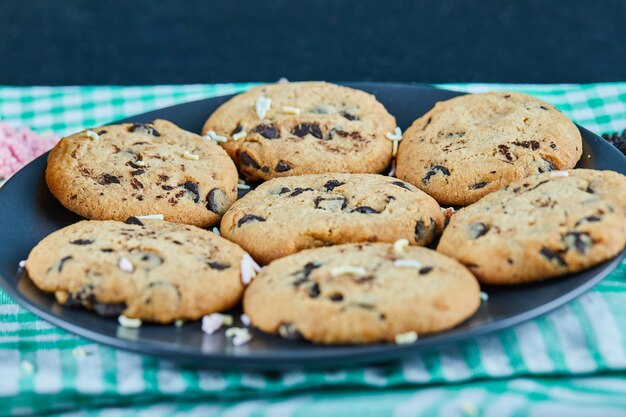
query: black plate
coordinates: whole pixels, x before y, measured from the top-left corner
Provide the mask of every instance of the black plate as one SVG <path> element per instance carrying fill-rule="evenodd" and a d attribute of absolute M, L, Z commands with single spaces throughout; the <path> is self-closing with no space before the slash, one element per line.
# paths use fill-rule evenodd
<path fill-rule="evenodd" d="M 200 366 L 228 369 L 256 369 L 273 370 L 297 367 L 335 367 L 395 360 L 413 355 L 421 351 L 503 329 L 545 313 L 579 296 L 601 280 L 620 263 L 626 251 L 610 261 L 581 273 L 554 280 L 511 288 L 485 288 L 491 297 L 472 318 L 452 330 L 435 335 L 421 337 L 417 343 L 410 345 L 387 345 L 323 347 L 301 342 L 293 342 L 255 332 L 253 340 L 247 345 L 235 347 L 221 333 L 209 336 L 202 333 L 198 322 L 179 327 L 146 324 L 138 330 L 120 328 L 115 320 L 102 318 L 89 311 L 64 308 L 56 304 L 53 297 L 38 290 L 29 279 L 18 272 L 18 262 L 26 258 L 31 248 L 46 235 L 80 219 L 68 211 L 50 194 L 45 183 L 44 174 L 47 155 L 43 155 L 20 171 L 0 189 L 0 234 L 4 249 L 0 253 L 0 284 L 20 304 L 43 319 L 78 335 L 109 345 L 142 353 L 158 355 Z M 399 127 L 405 128 L 416 118 L 431 108 L 436 101 L 448 99 L 460 93 L 416 85 L 373 83 L 352 83 L 348 85 L 373 93 L 397 119 Z M 231 96 L 201 100 L 175 106 L 132 117 L 127 121 L 146 122 L 158 118 L 170 120 L 187 130 L 199 132 L 207 116 Z M 584 155 L 577 167 L 614 170 L 626 174 L 626 157 L 602 139 L 580 127 L 584 142 Z"/>

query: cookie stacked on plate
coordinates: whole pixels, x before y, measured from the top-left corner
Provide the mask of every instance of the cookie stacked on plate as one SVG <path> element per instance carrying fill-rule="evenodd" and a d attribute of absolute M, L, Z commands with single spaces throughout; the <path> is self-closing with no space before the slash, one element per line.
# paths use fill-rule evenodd
<path fill-rule="evenodd" d="M 358 90 L 321 82 L 267 84 L 232 98 L 207 118 L 201 137 L 160 119 L 150 123 L 113 125 L 84 131 L 62 139 L 49 156 L 46 179 L 51 192 L 69 209 L 90 220 L 77 223 L 46 237 L 31 253 L 25 267 L 38 288 L 54 293 L 61 304 L 88 307 L 100 314 L 120 316 L 123 324 L 136 319 L 161 323 L 194 320 L 231 309 L 242 302 L 246 320 L 260 331 L 324 344 L 392 342 L 411 343 L 420 335 L 450 329 L 474 314 L 480 305 L 480 284 L 515 284 L 560 276 L 586 269 L 616 255 L 626 245 L 626 205 L 621 197 L 626 191 L 626 177 L 616 173 L 572 169 L 582 154 L 582 141 L 576 126 L 551 105 L 523 94 L 503 92 L 462 96 L 438 104 L 402 134 L 393 117 L 375 97 Z M 263 183 L 237 201 L 237 188 L 248 188 L 239 177 Z M 455 212 L 439 205 L 467 206 Z M 391 168 L 397 177 L 380 174 Z"/>

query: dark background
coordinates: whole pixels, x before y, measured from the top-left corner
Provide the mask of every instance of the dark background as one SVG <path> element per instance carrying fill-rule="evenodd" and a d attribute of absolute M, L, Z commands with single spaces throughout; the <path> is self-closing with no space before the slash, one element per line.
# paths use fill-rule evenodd
<path fill-rule="evenodd" d="M 204 83 L 254 81 L 273 81 L 283 76 L 290 79 L 361 80 L 433 82 L 525 82 L 532 83 L 626 81 L 626 1 L 614 0 L 567 1 L 530 0 L 526 1 L 435 0 L 419 1 L 264 0 L 236 1 L 175 1 L 1 0 L 0 8 L 0 84 L 15 85 Z"/>

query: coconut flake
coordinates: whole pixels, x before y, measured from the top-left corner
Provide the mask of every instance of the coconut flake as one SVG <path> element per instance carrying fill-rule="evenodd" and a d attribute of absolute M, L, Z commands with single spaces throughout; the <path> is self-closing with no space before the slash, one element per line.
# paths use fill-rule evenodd
<path fill-rule="evenodd" d="M 127 258 L 125 257 L 121 257 L 118 262 L 118 266 L 121 270 L 125 272 L 130 273 L 134 272 L 134 266 L 132 262 Z"/>
<path fill-rule="evenodd" d="M 398 148 L 398 144 L 402 139 L 403 138 L 402 134 L 402 130 L 398 127 L 396 127 L 393 133 L 389 132 L 386 133 L 386 137 L 393 142 L 392 153 L 394 157 L 397 155 Z"/>
<path fill-rule="evenodd" d="M 343 275 L 352 275 L 356 277 L 362 277 L 367 275 L 367 270 L 363 267 L 359 267 L 347 265 L 341 265 L 343 266 L 333 267 L 330 272 L 331 276 L 335 277 Z"/>
<path fill-rule="evenodd" d="M 127 328 L 132 328 L 130 329 L 138 328 L 142 326 L 142 320 L 140 319 L 126 317 L 125 315 L 120 315 L 118 318 L 118 322 L 122 327 Z"/>
<path fill-rule="evenodd" d="M 480 293 L 480 297 L 482 301 L 487 301 L 489 299 L 489 295 L 485 292 L 481 291 Z"/>
<path fill-rule="evenodd" d="M 248 253 L 244 253 L 241 260 L 241 277 L 243 285 L 248 285 L 256 275 L 257 273 L 261 268 Z"/>
<path fill-rule="evenodd" d="M 206 132 L 205 137 L 208 137 L 209 140 L 216 142 L 227 142 L 227 137 L 216 134 L 216 132 L 209 130 L 210 131 Z"/>
<path fill-rule="evenodd" d="M 393 251 L 395 255 L 400 256 L 404 254 L 405 252 L 405 248 L 410 245 L 408 239 L 399 239 L 394 242 Z"/>
<path fill-rule="evenodd" d="M 297 107 L 291 106 L 283 106 L 282 111 L 283 113 L 287 114 L 296 115 L 300 115 L 301 111 L 301 109 Z"/>
<path fill-rule="evenodd" d="M 207 334 L 212 334 L 221 328 L 224 323 L 224 315 L 217 313 L 212 314 L 203 316 L 202 321 L 202 331 Z"/>
<path fill-rule="evenodd" d="M 138 219 L 151 220 L 158 220 L 163 221 L 164 219 L 164 218 L 163 214 L 150 214 L 152 215 L 134 216 L 134 217 Z"/>
<path fill-rule="evenodd" d="M 138 160 L 132 163 L 135 165 L 141 167 L 145 166 L 145 162 L 142 160 Z"/>
<path fill-rule="evenodd" d="M 95 131 L 91 130 L 87 130 L 86 134 L 89 139 L 93 141 L 95 141 L 99 139 L 99 136 Z"/>
<path fill-rule="evenodd" d="M 240 320 L 244 326 L 249 327 L 251 323 L 249 316 L 245 314 L 243 314 L 240 316 Z"/>
<path fill-rule="evenodd" d="M 213 233 L 219 236 L 221 236 L 220 230 L 216 227 L 213 227 L 212 230 Z"/>
<path fill-rule="evenodd" d="M 26 260 L 21 260 L 18 264 L 19 268 L 24 268 L 26 265 Z"/>
<path fill-rule="evenodd" d="M 411 331 L 405 333 L 399 334 L 395 336 L 395 343 L 399 345 L 406 344 L 410 344 L 416 342 L 418 339 L 418 335 L 415 331 Z"/>
<path fill-rule="evenodd" d="M 174 325 L 175 327 L 179 328 L 183 326 L 184 324 L 184 320 L 178 319 L 179 320 L 175 320 Z"/>
<path fill-rule="evenodd" d="M 193 160 L 199 160 L 199 155 L 191 153 L 187 150 L 185 150 L 181 155 L 184 159 Z"/>
<path fill-rule="evenodd" d="M 416 260 L 404 259 L 399 259 L 394 261 L 394 266 L 399 267 L 409 267 L 419 269 L 423 266 L 420 262 Z"/>
<path fill-rule="evenodd" d="M 566 171 L 554 171 L 550 173 L 551 178 L 552 177 L 568 177 L 569 175 L 570 174 Z"/>
<path fill-rule="evenodd" d="M 259 118 L 259 119 L 263 120 L 270 109 L 272 100 L 268 98 L 261 96 L 257 99 L 256 104 L 256 113 Z"/>
<path fill-rule="evenodd" d="M 240 346 L 250 341 L 252 337 L 248 329 L 244 328 L 235 327 L 231 327 L 226 330 L 225 334 L 227 338 L 232 338 L 232 343 L 236 346 Z"/>

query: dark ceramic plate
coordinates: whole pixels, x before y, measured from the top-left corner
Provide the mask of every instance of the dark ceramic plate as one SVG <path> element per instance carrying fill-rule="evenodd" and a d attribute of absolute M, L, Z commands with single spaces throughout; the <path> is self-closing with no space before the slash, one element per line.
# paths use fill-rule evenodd
<path fill-rule="evenodd" d="M 0 189 L 0 234 L 3 247 L 0 253 L 0 284 L 21 305 L 46 320 L 75 334 L 115 347 L 192 363 L 197 366 L 227 369 L 254 369 L 273 370 L 298 367 L 333 367 L 384 362 L 411 356 L 422 351 L 503 329 L 545 313 L 579 296 L 601 280 L 620 263 L 626 251 L 610 261 L 581 273 L 545 282 L 508 288 L 486 288 L 490 298 L 473 317 L 452 330 L 435 335 L 421 337 L 417 343 L 410 345 L 381 345 L 327 347 L 291 341 L 254 332 L 254 339 L 247 345 L 235 347 L 222 334 L 204 335 L 197 321 L 180 327 L 146 324 L 137 330 L 118 327 L 117 320 L 103 318 L 90 311 L 63 308 L 54 301 L 54 297 L 37 290 L 30 280 L 18 271 L 18 264 L 38 241 L 50 233 L 79 220 L 78 216 L 66 210 L 48 191 L 44 178 L 46 154 L 20 171 Z M 400 127 L 405 128 L 416 118 L 429 110 L 436 102 L 461 94 L 425 86 L 376 83 L 350 83 L 349 85 L 374 94 L 396 118 Z M 201 100 L 175 106 L 132 117 L 126 121 L 145 122 L 158 118 L 170 120 L 187 130 L 199 132 L 207 116 L 231 96 Z M 577 167 L 614 170 L 626 174 L 626 158 L 606 141 L 580 127 L 584 142 L 584 155 Z"/>

